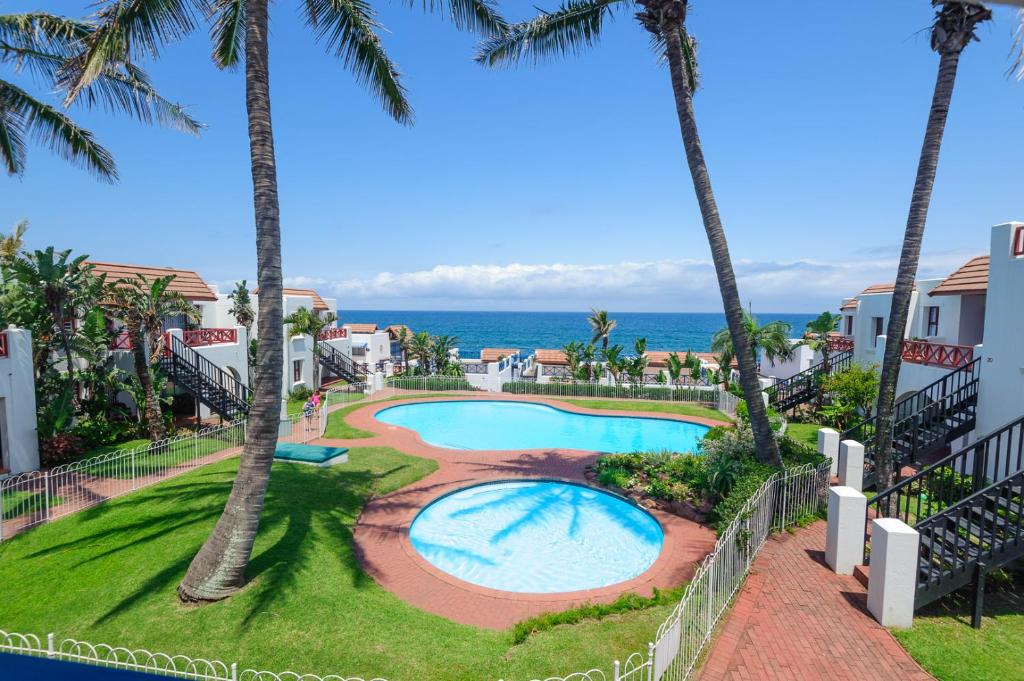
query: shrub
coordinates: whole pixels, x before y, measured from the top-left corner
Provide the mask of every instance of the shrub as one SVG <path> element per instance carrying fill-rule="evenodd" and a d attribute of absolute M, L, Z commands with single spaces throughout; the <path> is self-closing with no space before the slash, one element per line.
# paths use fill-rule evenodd
<path fill-rule="evenodd" d="M 621 385 L 612 386 L 593 383 L 536 383 L 529 380 L 503 383 L 503 391 L 514 394 L 531 394 L 555 396 L 640 399 L 675 402 L 691 402 L 711 404 L 717 404 L 718 394 L 716 390 L 707 388 L 665 387 L 656 387 Z"/>
<path fill-rule="evenodd" d="M 597 478 L 600 484 L 607 486 L 613 486 L 625 489 L 630 487 L 632 482 L 632 476 L 626 469 L 615 466 L 609 466 L 599 470 Z"/>
<path fill-rule="evenodd" d="M 771 428 L 774 432 L 778 432 L 781 428 L 783 420 L 780 414 L 771 407 L 767 407 L 767 413 Z M 745 423 L 749 424 L 750 420 L 748 407 L 745 401 L 737 403 L 736 412 L 737 419 Z"/>
<path fill-rule="evenodd" d="M 308 399 L 312 396 L 313 392 L 310 388 L 304 385 L 301 385 L 291 390 L 288 395 L 289 401 L 297 402 L 298 401 L 304 401 Z"/>
<path fill-rule="evenodd" d="M 139 435 L 140 427 L 139 423 L 127 421 L 111 421 L 104 418 L 84 417 L 79 419 L 69 432 L 78 437 L 86 448 L 90 448 L 98 446 L 112 445 L 132 439 Z"/>
<path fill-rule="evenodd" d="M 50 468 L 76 460 L 85 452 L 85 446 L 81 438 L 71 432 L 62 432 L 40 440 L 40 460 L 42 467 Z"/>
<path fill-rule="evenodd" d="M 825 461 L 825 457 L 818 452 L 817 449 L 786 435 L 778 438 L 778 443 L 782 460 L 785 465 L 791 467 L 809 464 L 819 465 Z"/>
<path fill-rule="evenodd" d="M 465 379 L 456 377 L 436 376 L 419 376 L 417 377 L 392 377 L 387 380 L 387 385 L 391 388 L 413 390 L 440 391 L 450 390 L 467 391 L 478 390 Z"/>

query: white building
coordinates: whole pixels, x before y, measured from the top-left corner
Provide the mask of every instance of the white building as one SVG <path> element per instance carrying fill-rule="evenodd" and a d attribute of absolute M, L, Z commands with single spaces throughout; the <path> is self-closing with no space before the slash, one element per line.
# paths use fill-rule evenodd
<path fill-rule="evenodd" d="M 390 373 L 389 365 L 392 361 L 392 345 L 393 335 L 386 329 L 380 329 L 377 324 L 369 323 L 351 323 L 343 324 L 342 328 L 346 329 L 351 339 L 351 357 L 358 364 L 365 364 L 372 371 Z"/>
<path fill-rule="evenodd" d="M 34 372 L 31 335 L 29 331 L 12 326 L 0 332 L 0 475 L 8 473 L 14 474 L 38 469 L 39 459 Z"/>

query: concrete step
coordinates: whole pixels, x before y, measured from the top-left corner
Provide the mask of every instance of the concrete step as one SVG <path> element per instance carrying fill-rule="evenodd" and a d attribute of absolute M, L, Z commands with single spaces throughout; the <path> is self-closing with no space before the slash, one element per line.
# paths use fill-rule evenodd
<path fill-rule="evenodd" d="M 870 565 L 859 565 L 854 567 L 853 575 L 862 586 L 866 589 L 868 588 Z"/>

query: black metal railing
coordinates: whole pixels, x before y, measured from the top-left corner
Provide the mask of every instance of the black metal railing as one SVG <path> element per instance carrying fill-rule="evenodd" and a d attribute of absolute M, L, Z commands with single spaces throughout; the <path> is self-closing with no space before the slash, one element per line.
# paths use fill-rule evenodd
<path fill-rule="evenodd" d="M 481 362 L 462 362 L 462 368 L 465 374 L 486 374 L 488 371 L 487 363 Z"/>
<path fill-rule="evenodd" d="M 824 361 L 818 363 L 805 370 L 786 379 L 777 382 L 766 390 L 769 400 L 769 404 L 780 411 L 786 411 L 794 407 L 809 401 L 817 394 L 821 381 L 825 376 L 834 374 L 849 368 L 852 363 L 853 355 L 853 349 L 835 354 L 829 358 L 827 372 Z"/>
<path fill-rule="evenodd" d="M 370 372 L 367 364 L 357 362 L 327 343 L 318 341 L 317 348 L 317 358 L 320 363 L 331 372 L 349 382 L 362 382 Z"/>
<path fill-rule="evenodd" d="M 232 374 L 218 366 L 189 346 L 176 336 L 167 335 L 165 349 L 160 361 L 160 366 L 173 382 L 190 393 L 203 404 L 226 419 L 233 420 L 248 413 L 251 393 L 248 387 L 239 381 Z"/>

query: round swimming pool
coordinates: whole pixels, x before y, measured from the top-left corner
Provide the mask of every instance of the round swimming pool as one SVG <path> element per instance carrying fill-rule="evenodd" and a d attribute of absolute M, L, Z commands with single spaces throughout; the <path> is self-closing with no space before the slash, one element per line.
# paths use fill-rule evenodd
<path fill-rule="evenodd" d="M 576 484 L 546 481 L 518 481 L 484 484 L 463 489 L 436 500 L 419 512 L 410 529 L 410 541 L 417 552 L 433 566 L 466 582 L 498 590 L 523 593 L 559 593 L 604 587 L 625 581 L 644 573 L 657 559 L 665 537 L 659 523 L 644 510 L 614 495 Z"/>
<path fill-rule="evenodd" d="M 477 450 L 517 450 L 551 448 L 587 450 L 613 453 L 668 450 L 678 452 L 692 452 L 709 428 L 704 425 L 669 419 L 578 414 L 540 404 L 524 402 L 475 400 L 412 403 L 388 408 L 377 413 L 376 418 L 381 422 L 415 430 L 427 444 L 447 448 Z"/>

